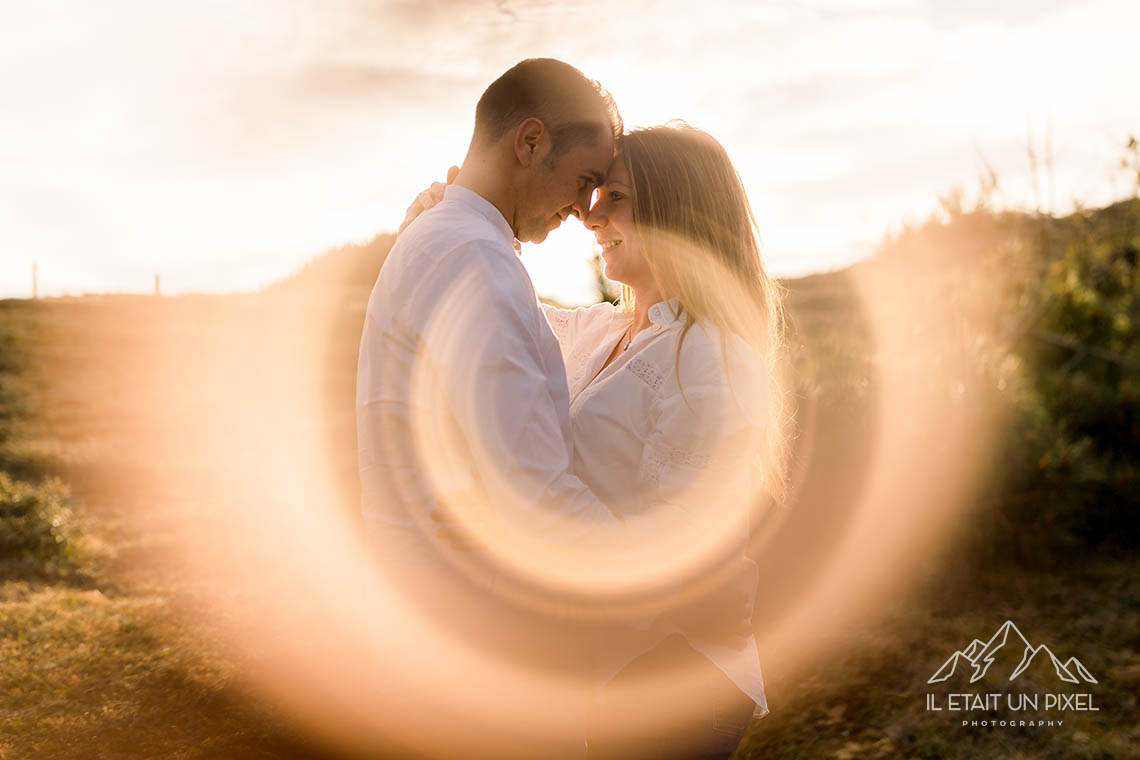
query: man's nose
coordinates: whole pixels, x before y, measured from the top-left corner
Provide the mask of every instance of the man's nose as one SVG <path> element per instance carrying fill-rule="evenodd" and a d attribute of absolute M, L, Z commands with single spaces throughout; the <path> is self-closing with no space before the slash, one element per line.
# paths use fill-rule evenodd
<path fill-rule="evenodd" d="M 596 188 L 588 187 L 581 191 L 572 205 L 574 212 L 581 221 L 585 222 L 590 212 L 591 203 Z"/>

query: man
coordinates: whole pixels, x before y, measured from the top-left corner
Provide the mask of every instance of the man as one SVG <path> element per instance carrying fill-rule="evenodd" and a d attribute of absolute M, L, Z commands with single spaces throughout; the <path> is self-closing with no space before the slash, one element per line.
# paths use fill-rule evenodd
<path fill-rule="evenodd" d="M 357 392 L 359 463 L 364 490 L 363 512 L 371 526 L 393 524 L 393 506 L 413 509 L 400 520 L 421 519 L 444 506 L 465 507 L 468 499 L 487 501 L 536 527 L 547 527 L 542 516 L 567 515 L 582 524 L 618 521 L 570 471 L 571 439 L 568 426 L 568 394 L 560 349 L 539 307 L 532 284 L 517 255 L 516 240 L 538 242 L 570 215 L 585 216 L 593 189 L 601 182 L 623 125 L 609 94 L 568 64 L 550 59 L 530 59 L 518 64 L 489 86 L 477 105 L 474 135 L 465 161 L 439 205 L 416 220 L 394 244 L 370 298 L 360 347 Z"/>
<path fill-rule="evenodd" d="M 370 299 L 360 346 L 356 404 L 363 510 L 370 543 L 388 580 L 427 617 L 456 630 L 456 640 L 525 662 L 536 670 L 575 671 L 574 634 L 561 635 L 567 625 L 502 597 L 507 588 L 525 593 L 528 583 L 504 582 L 503 564 L 526 568 L 528 551 L 540 551 L 526 537 L 562 535 L 620 522 L 569 469 L 572 459 L 568 393 L 561 353 L 516 250 L 516 240 L 538 242 L 573 213 L 583 219 L 611 160 L 622 123 L 612 100 L 598 85 L 567 64 L 551 59 L 526 59 L 489 86 L 477 104 L 474 133 L 467 156 L 441 202 L 405 229 L 389 253 Z M 470 532 L 486 551 L 459 554 L 437 539 L 432 515 L 442 514 Z M 581 750 L 581 730 L 565 718 L 568 757 Z M 555 757 L 559 750 L 549 743 L 535 755 Z M 494 526 L 495 534 L 479 533 L 480 526 Z"/>

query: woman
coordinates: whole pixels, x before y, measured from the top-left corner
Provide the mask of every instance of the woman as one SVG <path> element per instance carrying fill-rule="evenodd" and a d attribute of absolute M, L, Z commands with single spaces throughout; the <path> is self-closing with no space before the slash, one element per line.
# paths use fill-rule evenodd
<path fill-rule="evenodd" d="M 748 511 L 760 489 L 778 500 L 784 492 L 783 400 L 772 371 L 781 345 L 782 313 L 777 289 L 763 269 L 753 218 L 743 186 L 723 147 L 707 133 L 682 124 L 638 130 L 624 136 L 585 224 L 596 234 L 608 278 L 623 284 L 621 303 L 571 310 L 543 307 L 562 348 L 568 376 L 575 447 L 574 471 L 612 508 L 635 510 L 649 504 L 669 503 L 690 513 L 695 529 L 727 539 L 717 544 L 720 558 L 751 564 L 743 554 L 748 534 Z M 767 713 L 755 642 L 750 636 L 742 649 L 725 646 L 676 617 L 662 616 L 626 654 L 644 654 L 614 677 L 604 712 L 628 717 L 639 710 L 636 683 L 660 674 L 685 672 L 711 692 L 674 731 L 658 734 L 656 740 L 612 738 L 613 726 L 590 739 L 590 758 L 662 757 L 671 749 L 681 757 L 728 757 L 754 714 Z M 696 582 L 693 575 L 677 579 L 681 587 Z M 641 712 L 660 709 L 650 703 Z"/>
<path fill-rule="evenodd" d="M 634 131 L 625 135 L 585 222 L 601 245 L 606 277 L 623 285 L 621 302 L 571 310 L 543 307 L 562 349 L 570 393 L 575 472 L 614 512 L 631 515 L 666 509 L 683 515 L 684 531 L 658 534 L 630 567 L 653 564 L 645 584 L 671 604 L 634 604 L 641 617 L 609 628 L 600 642 L 598 669 L 608 685 L 589 740 L 589 758 L 728 758 L 745 732 L 750 717 L 767 713 L 758 655 L 749 617 L 757 582 L 755 565 L 746 556 L 750 509 L 761 494 L 778 501 L 784 491 L 784 404 L 774 373 L 781 345 L 782 311 L 777 288 L 763 270 L 754 220 L 742 183 L 722 146 L 708 134 L 681 123 Z M 722 604 L 700 607 L 727 576 L 746 602 L 733 607 L 743 638 L 725 634 Z M 409 209 L 409 217 L 434 203 L 429 190 Z M 662 701 L 665 694 L 679 694 L 684 701 L 671 706 Z M 707 617 L 723 617 L 710 627 Z"/>

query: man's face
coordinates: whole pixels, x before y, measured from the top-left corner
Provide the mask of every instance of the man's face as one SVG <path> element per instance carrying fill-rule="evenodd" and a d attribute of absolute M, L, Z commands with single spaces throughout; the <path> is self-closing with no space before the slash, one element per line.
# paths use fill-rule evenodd
<path fill-rule="evenodd" d="M 595 142 L 580 142 L 559 156 L 552 156 L 548 142 L 544 155 L 532 165 L 529 180 L 517 207 L 517 235 L 520 240 L 537 243 L 542 242 L 550 231 L 556 228 L 572 213 L 583 219 L 587 215 L 593 190 L 601 184 L 613 156 L 614 144 L 609 134 L 599 135 Z"/>

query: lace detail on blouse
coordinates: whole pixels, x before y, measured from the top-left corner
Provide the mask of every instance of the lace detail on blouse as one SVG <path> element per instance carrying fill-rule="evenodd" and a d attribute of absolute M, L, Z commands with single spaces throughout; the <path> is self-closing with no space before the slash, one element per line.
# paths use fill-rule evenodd
<path fill-rule="evenodd" d="M 664 379 L 659 371 L 649 363 L 640 357 L 635 357 L 628 363 L 627 368 L 637 377 L 656 392 L 660 391 Z"/>
<path fill-rule="evenodd" d="M 590 356 L 589 352 L 583 350 L 579 350 L 574 352 L 567 358 L 566 367 L 569 383 L 572 388 L 576 386 L 582 379 L 585 374 Z"/>
<path fill-rule="evenodd" d="M 641 476 L 644 481 L 655 484 L 659 483 L 662 470 L 667 464 L 680 465 L 700 469 L 707 468 L 711 462 L 710 455 L 703 453 L 677 447 L 664 441 L 661 435 L 657 432 L 647 444 L 641 467 Z"/>
<path fill-rule="evenodd" d="M 645 457 L 643 458 L 640 475 L 643 482 L 650 483 L 655 485 L 659 483 L 660 479 L 660 475 L 665 463 L 656 453 L 655 449 L 651 447 L 647 449 Z"/>
<path fill-rule="evenodd" d="M 683 465 L 695 468 L 706 468 L 710 462 L 710 457 L 706 454 L 676 447 L 658 441 L 654 447 L 657 453 L 666 463 Z"/>
<path fill-rule="evenodd" d="M 568 337 L 569 325 L 571 314 L 568 312 L 548 310 L 546 316 L 551 328 L 555 334 L 560 343 L 564 343 Z"/>

